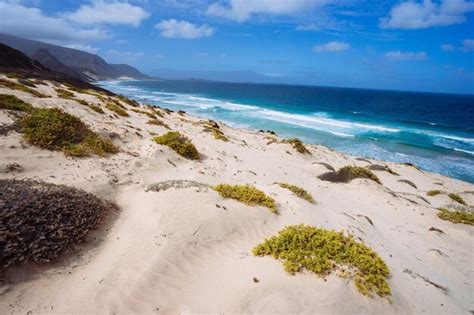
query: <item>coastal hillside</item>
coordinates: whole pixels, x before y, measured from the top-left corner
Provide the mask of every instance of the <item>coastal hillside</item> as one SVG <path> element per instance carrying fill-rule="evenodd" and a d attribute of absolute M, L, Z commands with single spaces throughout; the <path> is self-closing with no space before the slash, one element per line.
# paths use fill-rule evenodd
<path fill-rule="evenodd" d="M 272 131 L 235 129 L 222 123 L 140 103 L 103 90 L 77 86 L 45 77 L 0 73 L 0 239 L 1 252 L 0 314 L 32 313 L 159 314 L 194 313 L 322 313 L 393 314 L 397 313 L 466 314 L 474 310 L 472 274 L 474 188 L 472 184 L 422 171 L 412 164 L 397 164 L 346 155 L 322 146 L 305 144 L 297 139 L 283 139 Z"/>
<path fill-rule="evenodd" d="M 83 79 L 98 80 L 115 79 L 123 77 L 138 79 L 145 79 L 149 77 L 130 66 L 118 64 L 108 64 L 104 59 L 97 55 L 79 50 L 22 38 L 5 34 L 0 34 L 0 42 L 16 49 L 41 62 L 48 60 L 48 66 L 53 66 L 52 71 L 65 72 L 71 75 L 75 73 L 80 73 L 79 78 Z M 59 62 L 51 61 L 51 57 L 45 55 L 45 51 Z M 70 69 L 66 71 L 64 65 Z"/>

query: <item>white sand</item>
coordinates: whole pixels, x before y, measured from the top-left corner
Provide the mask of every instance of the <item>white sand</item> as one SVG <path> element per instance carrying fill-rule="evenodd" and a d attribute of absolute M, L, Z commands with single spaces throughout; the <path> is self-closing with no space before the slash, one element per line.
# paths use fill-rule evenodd
<path fill-rule="evenodd" d="M 203 157 L 201 161 L 186 160 L 167 148 L 151 141 L 152 133 L 163 134 L 166 128 L 145 124 L 150 118 L 129 110 L 130 117 L 121 118 L 98 114 L 74 101 L 57 98 L 51 85 L 38 88 L 54 98 L 39 99 L 25 93 L 0 88 L 0 93 L 14 94 L 35 106 L 59 107 L 81 118 L 95 131 L 106 134 L 115 133 L 120 137 L 113 141 L 123 152 L 105 158 L 95 157 L 78 159 L 68 158 L 61 153 L 43 150 L 27 145 L 16 131 L 0 138 L 0 178 L 30 178 L 77 187 L 118 203 L 122 210 L 96 235 L 98 239 L 80 247 L 79 253 L 50 267 L 27 267 L 12 271 L 0 291 L 0 314 L 49 313 L 114 313 L 118 314 L 141 313 L 267 313 L 379 314 L 384 313 L 466 314 L 474 309 L 474 246 L 473 227 L 441 220 L 437 216 L 437 207 L 474 210 L 455 203 L 444 194 L 433 197 L 426 196 L 427 191 L 433 189 L 459 193 L 469 205 L 474 205 L 474 185 L 422 171 L 409 166 L 370 160 L 377 164 L 387 164 L 401 176 L 375 171 L 384 185 L 359 179 L 345 185 L 320 181 L 317 176 L 328 170 L 315 162 L 325 162 L 337 169 L 347 165 L 367 166 L 368 163 L 321 146 L 307 146 L 313 155 L 298 154 L 289 144 L 275 143 L 267 145 L 269 134 L 233 129 L 221 124 L 221 128 L 232 141 L 225 143 L 202 131 L 201 119 L 176 113 L 165 115 L 164 122 L 191 138 Z M 324 279 L 307 272 L 291 276 L 284 271 L 281 262 L 268 257 L 260 258 L 252 256 L 251 249 L 287 225 L 300 223 L 350 232 L 381 255 L 389 267 L 393 304 L 379 297 L 371 298 L 361 295 L 351 281 L 332 275 Z M 276 215 L 261 207 L 250 207 L 233 200 L 223 199 L 212 190 L 195 187 L 146 192 L 148 185 L 169 180 L 190 180 L 211 185 L 220 183 L 253 184 L 276 199 L 280 214 Z M 273 182 L 287 182 L 304 188 L 314 196 L 316 203 L 310 204 L 278 186 Z M 19 173 L 5 172 L 6 164 L 15 162 L 25 168 Z M 0 110 L 0 124 L 10 124 L 13 120 L 5 110 Z M 100 103 L 94 96 L 77 94 L 81 98 L 93 103 Z M 397 180 L 407 179 L 416 184 L 417 189 Z M 428 231 L 432 226 L 445 232 Z"/>

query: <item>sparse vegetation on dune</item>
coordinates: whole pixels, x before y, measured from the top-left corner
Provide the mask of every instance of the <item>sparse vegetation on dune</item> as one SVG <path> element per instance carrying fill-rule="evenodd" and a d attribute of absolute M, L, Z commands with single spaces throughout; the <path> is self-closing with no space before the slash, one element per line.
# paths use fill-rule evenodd
<path fill-rule="evenodd" d="M 117 98 L 121 101 L 133 107 L 139 107 L 140 105 L 137 101 L 130 99 L 122 95 L 118 95 Z"/>
<path fill-rule="evenodd" d="M 154 113 L 148 112 L 146 111 L 133 108 L 132 110 L 131 108 L 131 111 L 141 114 L 145 115 L 152 119 L 156 119 L 156 117 Z"/>
<path fill-rule="evenodd" d="M 160 120 L 156 119 L 152 119 L 148 121 L 147 124 L 152 125 L 160 126 L 165 128 L 167 129 L 171 129 L 168 125 Z"/>
<path fill-rule="evenodd" d="M 445 220 L 449 221 L 453 223 L 460 223 L 470 225 L 474 225 L 474 213 L 465 211 L 451 211 L 445 208 L 439 208 L 438 217 L 444 220 Z"/>
<path fill-rule="evenodd" d="M 65 99 L 74 99 L 75 96 L 74 93 L 69 91 L 65 89 L 60 88 L 56 88 L 55 91 L 57 93 L 58 97 Z"/>
<path fill-rule="evenodd" d="M 95 154 L 102 156 L 108 153 L 117 153 L 118 149 L 114 146 L 110 140 L 103 139 L 89 129 L 80 119 L 61 110 L 56 108 L 50 109 L 43 108 L 34 110 L 29 114 L 19 119 L 19 123 L 25 139 L 31 144 L 50 150 L 60 150 L 69 155 L 78 156 L 85 156 Z"/>
<path fill-rule="evenodd" d="M 378 171 L 385 171 L 393 175 L 398 176 L 399 176 L 399 174 L 391 169 L 388 165 L 384 165 L 372 164 L 367 167 L 369 170 Z"/>
<path fill-rule="evenodd" d="M 458 194 L 454 193 L 449 193 L 448 196 L 450 198 L 454 201 L 463 205 L 467 205 L 463 198 Z"/>
<path fill-rule="evenodd" d="M 124 117 L 128 117 L 129 115 L 126 110 L 116 104 L 109 102 L 108 104 L 107 102 L 106 108 L 114 112 L 120 116 Z"/>
<path fill-rule="evenodd" d="M 98 113 L 103 114 L 105 113 L 102 108 L 94 104 L 89 104 L 89 107 L 94 111 Z"/>
<path fill-rule="evenodd" d="M 82 190 L 65 186 L 60 186 L 42 182 L 26 180 L 0 179 L 0 200 L 2 200 L 0 215 L 2 226 L 0 230 L 0 244 L 2 248 L 0 252 L 0 267 L 7 267 L 13 265 L 18 265 L 28 262 L 48 262 L 54 260 L 64 251 L 74 244 L 84 241 L 89 231 L 97 227 L 107 212 L 116 210 L 117 206 Z"/>
<path fill-rule="evenodd" d="M 276 203 L 274 199 L 268 196 L 262 191 L 253 186 L 249 185 L 237 185 L 219 184 L 219 185 L 212 187 L 215 191 L 219 193 L 223 198 L 230 198 L 241 202 L 247 205 L 254 206 L 263 206 L 269 208 L 272 213 L 278 213 Z"/>
<path fill-rule="evenodd" d="M 199 160 L 200 156 L 198 151 L 190 139 L 176 131 L 171 131 L 165 134 L 154 138 L 153 140 L 157 143 L 161 145 L 165 145 L 169 147 L 177 153 L 182 156 L 188 159 L 195 160 Z"/>
<path fill-rule="evenodd" d="M 293 225 L 281 230 L 278 235 L 271 237 L 255 247 L 252 251 L 255 256 L 271 256 L 276 259 L 282 260 L 285 269 L 290 275 L 305 269 L 313 272 L 320 276 L 325 276 L 337 269 L 339 276 L 353 279 L 358 290 L 366 296 L 375 293 L 381 297 L 385 297 L 391 294 L 387 279 L 389 275 L 389 269 L 381 257 L 369 247 L 361 243 L 355 241 L 351 235 L 345 236 L 339 232 L 303 225 Z"/>
<path fill-rule="evenodd" d="M 4 94 L 0 94 L 0 109 L 14 110 L 28 112 L 32 110 L 33 109 L 32 105 L 29 104 L 25 102 L 13 95 Z"/>
<path fill-rule="evenodd" d="M 376 183 L 381 184 L 380 179 L 371 171 L 365 168 L 356 166 L 346 166 L 335 172 L 331 172 L 325 173 L 319 176 L 321 180 L 333 182 L 338 183 L 348 183 L 354 179 L 359 178 L 364 178 L 369 179 L 376 182 Z"/>
<path fill-rule="evenodd" d="M 289 190 L 293 193 L 300 198 L 307 200 L 308 202 L 313 203 L 314 201 L 313 197 L 305 190 L 304 189 L 297 186 L 286 183 L 275 183 L 277 184 L 281 187 Z"/>
<path fill-rule="evenodd" d="M 431 190 L 427 192 L 427 195 L 430 196 L 435 196 L 440 194 L 443 192 L 440 190 Z"/>
<path fill-rule="evenodd" d="M 292 139 L 285 140 L 285 142 L 291 144 L 296 151 L 303 154 L 308 153 L 306 154 L 311 154 L 309 150 L 306 148 L 304 144 L 300 139 L 296 138 L 292 138 Z"/>
<path fill-rule="evenodd" d="M 224 134 L 220 128 L 220 127 L 216 122 L 212 120 L 207 120 L 209 121 L 200 122 L 204 127 L 203 132 L 208 132 L 212 134 L 216 140 L 227 142 L 229 141 L 229 138 Z"/>
<path fill-rule="evenodd" d="M 22 84 L 12 81 L 0 78 L 0 86 L 3 86 L 7 88 L 20 91 L 25 92 L 40 98 L 46 98 L 50 97 L 33 89 Z"/>

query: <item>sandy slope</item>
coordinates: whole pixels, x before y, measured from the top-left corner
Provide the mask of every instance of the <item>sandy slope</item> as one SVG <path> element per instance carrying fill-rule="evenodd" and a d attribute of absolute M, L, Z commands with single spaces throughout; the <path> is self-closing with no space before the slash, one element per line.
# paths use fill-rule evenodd
<path fill-rule="evenodd" d="M 25 144 L 16 132 L 0 137 L 0 178 L 32 178 L 78 187 L 118 203 L 121 209 L 87 246 L 82 246 L 79 253 L 49 268 L 34 266 L 10 271 L 0 291 L 0 313 L 118 313 L 289 313 L 386 313 L 467 314 L 474 309 L 473 227 L 439 220 L 436 208 L 441 206 L 458 207 L 445 194 L 427 198 L 426 191 L 436 189 L 460 193 L 470 206 L 474 204 L 474 185 L 421 171 L 408 166 L 389 163 L 400 176 L 376 172 L 384 185 L 365 180 L 355 180 L 349 184 L 335 184 L 319 180 L 317 176 L 328 170 L 317 162 L 325 162 L 336 168 L 351 164 L 365 166 L 378 161 L 364 161 L 318 146 L 309 146 L 312 156 L 299 154 L 288 144 L 275 143 L 267 145 L 269 134 L 233 129 L 221 124 L 225 134 L 232 139 L 227 143 L 216 140 L 198 124 L 201 119 L 173 113 L 163 119 L 167 124 L 191 138 L 204 158 L 197 162 L 183 159 L 167 148 L 150 141 L 152 133 L 163 134 L 167 129 L 146 124 L 148 117 L 129 111 L 130 117 L 121 118 L 98 114 L 73 101 L 56 98 L 38 99 L 22 92 L 9 91 L 0 87 L 0 93 L 14 94 L 35 106 L 60 107 L 82 118 L 96 131 L 115 136 L 114 142 L 121 147 L 122 153 L 105 158 L 71 159 L 60 153 L 41 150 Z M 323 279 L 309 273 L 292 276 L 285 273 L 281 263 L 271 258 L 254 258 L 250 252 L 253 247 L 285 226 L 300 223 L 332 229 L 349 231 L 380 254 L 390 268 L 393 305 L 384 299 L 363 297 L 351 282 L 333 275 Z M 146 191 L 149 185 L 170 180 L 178 186 L 190 180 L 209 185 L 221 183 L 250 183 L 274 197 L 278 203 L 280 216 L 260 207 L 249 207 L 232 200 L 224 200 L 215 192 L 204 187 L 172 188 L 158 192 Z M 275 181 L 295 184 L 307 189 L 317 202 L 313 205 L 274 184 Z M 5 172 L 5 165 L 13 162 L 19 163 L 25 169 L 20 173 Z M 0 124 L 12 123 L 12 119 L 6 111 L 0 110 Z M 99 104 L 94 96 L 81 94 L 80 98 Z M 51 86 L 42 86 L 41 91 L 56 96 Z M 416 184 L 416 189 L 397 180 L 406 179 Z M 429 231 L 432 226 L 445 232 Z"/>

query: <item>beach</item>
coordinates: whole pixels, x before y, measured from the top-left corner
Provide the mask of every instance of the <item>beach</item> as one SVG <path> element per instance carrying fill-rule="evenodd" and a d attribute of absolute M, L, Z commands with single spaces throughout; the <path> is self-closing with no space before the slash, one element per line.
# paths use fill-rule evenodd
<path fill-rule="evenodd" d="M 37 108 L 59 108 L 82 119 L 94 132 L 110 139 L 119 149 L 119 153 L 102 157 L 71 158 L 60 152 L 41 149 L 25 142 L 16 130 L 0 136 L 0 179 L 32 179 L 79 188 L 117 204 L 120 209 L 108 215 L 107 220 L 72 252 L 51 264 L 32 264 L 6 269 L 0 289 L 0 314 L 38 313 L 143 314 L 212 313 L 396 314 L 466 314 L 474 310 L 473 227 L 466 224 L 457 224 L 438 218 L 439 208 L 473 212 L 474 184 L 421 170 L 415 166 L 364 158 L 341 153 L 320 145 L 305 144 L 308 153 L 300 153 L 282 138 L 269 132 L 231 127 L 221 122 L 215 123 L 228 141 L 218 140 L 213 133 L 204 131 L 210 121 L 182 112 L 159 109 L 161 125 L 148 124 L 150 108 L 144 104 L 134 107 L 123 104 L 128 116 L 115 115 L 98 96 L 74 91 L 75 98 L 103 108 L 105 114 L 98 113 L 72 99 L 59 98 L 51 81 L 34 89 L 51 97 L 39 98 L 25 92 L 0 86 L 0 94 L 12 94 Z M 304 270 L 294 275 L 287 274 L 278 259 L 254 256 L 251 249 L 287 226 L 301 224 L 352 234 L 356 240 L 372 248 L 385 262 L 389 270 L 390 298 L 362 295 L 349 278 L 340 277 L 335 273 L 322 277 Z M 277 215 L 263 206 L 250 206 L 231 199 L 223 199 L 212 187 L 221 184 L 251 184 L 276 200 Z M 186 159 L 167 147 L 151 140 L 171 130 L 178 131 L 190 139 L 200 153 L 200 160 Z M 321 180 L 320 175 L 347 166 L 370 167 L 381 183 L 365 178 L 357 178 L 347 183 L 337 183 Z M 313 204 L 274 183 L 283 182 L 304 188 L 314 199 Z M 11 125 L 15 115 L 0 109 L 0 125 Z M 449 197 L 450 193 L 459 194 L 467 205 L 462 205 Z M 14 162 L 22 168 L 18 171 L 9 171 L 6 166 Z M 439 190 L 439 194 L 428 196 L 428 191 Z M 2 75 L 4 80 L 15 80 Z"/>

